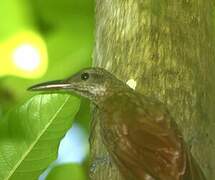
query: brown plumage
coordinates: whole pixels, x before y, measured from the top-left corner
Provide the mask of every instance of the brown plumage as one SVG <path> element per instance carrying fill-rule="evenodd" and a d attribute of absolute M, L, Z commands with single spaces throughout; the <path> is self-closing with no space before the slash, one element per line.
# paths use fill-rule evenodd
<path fill-rule="evenodd" d="M 150 179 L 173 180 L 203 180 L 204 178 L 200 169 L 196 163 L 194 163 L 191 155 L 188 151 L 174 121 L 170 117 L 169 112 L 165 109 L 164 105 L 156 101 L 147 98 L 131 90 L 126 92 L 120 92 L 113 95 L 104 102 L 100 112 L 100 119 L 103 119 L 100 123 L 102 129 L 101 134 L 105 144 L 111 156 L 118 166 L 120 170 L 125 177 L 125 179 L 146 180 Z"/>
<path fill-rule="evenodd" d="M 45 90 L 63 90 L 67 92 L 74 92 L 91 100 L 98 108 L 100 118 L 101 134 L 104 143 L 111 157 L 118 167 L 121 173 L 126 180 L 205 180 L 204 176 L 200 168 L 193 158 L 186 146 L 176 124 L 172 119 L 170 114 L 163 104 L 156 100 L 144 96 L 136 92 L 114 76 L 105 70 L 100 68 L 88 68 L 90 69 L 85 69 L 65 80 L 44 83 L 31 87 L 30 90 L 40 91 Z"/>

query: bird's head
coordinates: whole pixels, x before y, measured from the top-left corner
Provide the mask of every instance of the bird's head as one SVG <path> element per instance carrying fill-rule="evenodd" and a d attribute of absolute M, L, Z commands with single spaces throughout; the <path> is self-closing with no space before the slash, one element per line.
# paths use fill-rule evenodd
<path fill-rule="evenodd" d="M 100 68 L 88 68 L 82 70 L 77 73 L 66 79 L 62 80 L 51 81 L 35 85 L 29 88 L 28 89 L 28 90 L 33 91 L 46 91 L 53 92 L 51 91 L 57 92 L 55 91 L 68 92 L 73 92 L 89 99 L 96 103 L 96 102 L 101 100 L 113 93 L 116 90 L 120 88 L 125 87 L 125 84 L 121 81 L 119 80 L 113 75 L 104 69 Z"/>

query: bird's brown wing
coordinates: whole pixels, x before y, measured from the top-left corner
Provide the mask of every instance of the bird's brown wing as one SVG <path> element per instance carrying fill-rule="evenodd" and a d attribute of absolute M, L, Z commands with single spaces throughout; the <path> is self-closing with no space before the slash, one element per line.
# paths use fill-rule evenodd
<path fill-rule="evenodd" d="M 183 145 L 180 138 L 170 129 L 166 126 L 160 126 L 159 124 L 155 124 L 155 122 L 151 122 L 151 119 L 146 119 L 142 120 L 139 120 L 138 125 L 133 125 L 133 122 L 127 123 L 130 121 L 125 121 L 124 126 L 125 130 L 127 126 L 127 134 L 125 133 L 121 136 L 121 140 L 119 140 L 118 145 L 115 151 L 114 151 L 118 159 L 125 164 L 131 164 L 127 167 L 137 167 L 132 169 L 134 173 L 138 173 L 136 177 L 139 177 L 139 171 L 144 170 L 153 177 L 164 180 L 180 180 L 181 175 L 184 171 L 185 165 L 185 154 L 183 151 Z M 119 126 L 118 133 L 123 134 L 122 130 Z"/>
<path fill-rule="evenodd" d="M 125 106 L 115 107 L 112 100 L 108 107 L 112 110 L 103 117 L 101 123 L 102 131 L 101 131 L 104 142 L 108 150 L 119 169 L 126 180 L 150 180 L 154 179 L 163 180 L 203 180 L 201 173 L 196 173 L 200 170 L 197 165 L 193 163 L 185 146 L 181 135 L 178 130 L 175 123 L 171 119 L 170 115 L 161 104 L 149 103 L 141 105 L 131 102 L 126 104 L 122 99 L 122 103 Z M 106 113 L 100 113 L 104 115 Z M 138 100 L 133 101 L 137 102 Z"/>
<path fill-rule="evenodd" d="M 199 180 L 203 178 L 197 179 L 196 172 L 192 174 L 187 171 L 187 168 L 195 170 L 196 169 L 187 157 L 187 152 L 182 138 L 175 125 L 171 120 L 167 112 L 162 113 L 161 111 L 155 110 L 158 111 L 151 114 L 145 111 L 137 110 L 130 110 L 125 112 L 121 111 L 117 113 L 115 112 L 111 118 L 115 123 L 111 122 L 106 128 L 106 132 L 104 136 L 104 140 L 106 143 L 110 153 L 122 173 L 128 179 L 134 179 L 143 180 L 152 178 L 163 180 L 182 180 L 186 170 L 190 180 Z M 110 124 L 114 124 L 113 128 Z"/>

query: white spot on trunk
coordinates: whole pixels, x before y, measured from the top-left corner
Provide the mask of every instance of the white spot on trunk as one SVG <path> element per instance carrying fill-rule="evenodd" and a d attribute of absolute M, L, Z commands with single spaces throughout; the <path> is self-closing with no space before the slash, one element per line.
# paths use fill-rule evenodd
<path fill-rule="evenodd" d="M 126 84 L 130 87 L 135 90 L 137 83 L 134 79 L 131 79 L 127 81 Z"/>

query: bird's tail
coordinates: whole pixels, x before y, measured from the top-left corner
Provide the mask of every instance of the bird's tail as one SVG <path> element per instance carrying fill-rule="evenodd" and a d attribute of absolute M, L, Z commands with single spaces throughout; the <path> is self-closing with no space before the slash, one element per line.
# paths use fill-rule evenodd
<path fill-rule="evenodd" d="M 183 180 L 206 180 L 206 179 L 200 167 L 196 161 L 193 157 L 191 153 L 189 151 L 187 154 L 187 166 L 185 174 L 183 177 L 184 177 Z"/>

